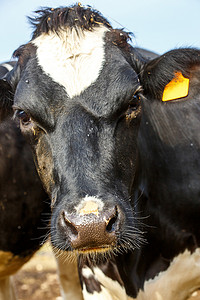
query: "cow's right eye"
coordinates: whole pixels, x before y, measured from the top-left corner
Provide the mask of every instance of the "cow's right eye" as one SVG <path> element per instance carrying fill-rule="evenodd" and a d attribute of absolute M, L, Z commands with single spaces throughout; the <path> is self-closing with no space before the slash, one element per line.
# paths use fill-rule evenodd
<path fill-rule="evenodd" d="M 26 111 L 20 110 L 16 110 L 15 112 L 15 116 L 19 119 L 22 125 L 25 126 L 29 125 L 32 121 L 30 115 L 25 112 Z"/>

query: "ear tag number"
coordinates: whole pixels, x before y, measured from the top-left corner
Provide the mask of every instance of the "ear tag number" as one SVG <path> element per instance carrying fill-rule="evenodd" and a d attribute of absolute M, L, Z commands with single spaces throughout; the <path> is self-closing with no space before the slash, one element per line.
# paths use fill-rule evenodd
<path fill-rule="evenodd" d="M 181 72 L 177 72 L 176 74 L 175 72 L 175 77 L 166 85 L 163 94 L 162 101 L 169 101 L 174 100 L 180 98 L 186 97 L 188 95 L 189 89 L 189 79 L 184 77 Z"/>

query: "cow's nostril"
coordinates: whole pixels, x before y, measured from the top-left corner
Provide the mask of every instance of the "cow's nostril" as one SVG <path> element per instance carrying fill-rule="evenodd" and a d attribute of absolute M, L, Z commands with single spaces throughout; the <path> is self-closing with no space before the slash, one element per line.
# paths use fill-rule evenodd
<path fill-rule="evenodd" d="M 66 226 L 68 230 L 74 237 L 78 236 L 78 230 L 76 229 L 76 225 L 66 217 L 65 212 L 63 212 L 63 218 Z"/>
<path fill-rule="evenodd" d="M 111 216 L 107 222 L 106 231 L 110 233 L 115 231 L 116 229 L 116 225 L 118 217 L 118 211 L 116 206 L 115 211 L 115 212 L 113 216 Z"/>

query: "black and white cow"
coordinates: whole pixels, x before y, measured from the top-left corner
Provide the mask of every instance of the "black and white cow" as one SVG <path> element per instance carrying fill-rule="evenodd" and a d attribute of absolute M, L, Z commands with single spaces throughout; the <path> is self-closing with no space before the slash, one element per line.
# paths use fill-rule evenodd
<path fill-rule="evenodd" d="M 200 190 L 199 182 L 200 178 L 200 121 L 199 117 L 200 107 L 199 103 L 200 87 L 200 51 L 193 49 L 176 49 L 143 64 L 140 79 L 143 86 L 145 98 L 142 102 L 142 121 L 140 125 L 138 146 L 139 150 L 139 156 L 137 170 L 133 187 L 133 205 L 136 215 L 141 221 L 141 229 L 146 232 L 145 237 L 148 242 L 132 252 L 116 256 L 116 261 L 110 261 L 94 268 L 84 267 L 82 273 L 82 277 L 90 291 L 96 296 L 100 286 L 103 286 L 102 293 L 112 295 L 112 299 L 127 299 L 121 288 L 117 284 L 116 279 L 121 277 L 121 286 L 125 285 L 127 294 L 139 300 L 175 299 L 180 300 L 187 299 L 196 290 L 200 287 L 200 225 L 199 216 L 200 204 L 199 200 Z M 141 51 L 147 56 L 156 56 L 147 52 Z M 115 277 L 114 283 L 112 280 L 114 273 Z"/>
<path fill-rule="evenodd" d="M 43 183 L 52 201 L 51 236 L 52 243 L 55 248 L 69 253 L 73 256 L 82 255 L 82 260 L 88 257 L 92 260 L 130 249 L 137 247 L 141 242 L 141 237 L 130 201 L 130 193 L 134 178 L 137 147 L 137 135 L 141 113 L 140 98 L 141 87 L 137 73 L 137 64 L 127 40 L 129 35 L 120 30 L 114 30 L 106 20 L 97 12 L 77 5 L 69 8 L 49 9 L 38 12 L 38 16 L 32 22 L 36 24 L 32 40 L 27 44 L 19 48 L 15 53 L 18 61 L 15 67 L 1 83 L 1 103 L 5 104 L 7 95 L 11 98 L 14 93 L 13 106 L 15 113 L 15 118 L 19 118 L 21 130 L 32 145 L 37 169 Z"/>
<path fill-rule="evenodd" d="M 176 49 L 156 58 L 145 65 L 141 78 L 146 98 L 143 102 L 143 115 L 139 135 L 139 155 L 138 170 L 136 175 L 134 195 L 134 202 L 137 202 L 138 217 L 146 224 L 146 232 L 147 244 L 131 254 L 119 259 L 118 266 L 122 277 L 126 284 L 130 295 L 135 289 L 135 294 L 143 285 L 146 292 L 154 299 L 185 299 L 196 289 L 200 287 L 200 254 L 199 250 L 200 244 L 200 220 L 199 216 L 200 206 L 200 123 L 200 51 L 195 49 Z M 178 276 L 179 283 L 173 292 L 172 286 Z M 158 287 L 165 283 L 165 288 L 161 292 Z M 151 295 L 151 283 L 154 290 Z M 172 266 L 177 262 L 177 269 Z M 175 295 L 179 287 L 179 294 Z"/>
<path fill-rule="evenodd" d="M 14 66 L 16 63 L 15 61 L 11 61 L 7 62 L 0 64 L 0 78 L 1 78 L 7 73 L 12 70 Z"/>
<path fill-rule="evenodd" d="M 186 64 L 169 64 L 169 73 L 166 63 L 162 65 L 162 59 L 155 60 L 151 70 L 147 70 L 150 65 L 128 43 L 128 35 L 123 31 L 113 29 L 107 21 L 96 11 L 76 5 L 68 8 L 46 9 L 38 12 L 38 16 L 31 22 L 36 26 L 31 41 L 14 52 L 19 61 L 15 67 L 1 83 L 1 102 L 4 107 L 8 97 L 14 94 L 12 106 L 15 112 L 15 117 L 19 118 L 21 130 L 32 146 L 38 173 L 52 201 L 51 240 L 56 252 L 66 261 L 78 257 L 84 297 L 88 299 L 128 299 L 128 295 L 134 297 L 146 278 L 145 271 L 140 278 L 137 268 L 140 252 L 135 250 L 142 244 L 141 222 L 148 222 L 150 226 L 157 226 L 151 219 L 141 221 L 140 217 L 147 217 L 150 213 L 144 202 L 148 183 L 154 171 L 148 168 L 149 173 L 145 172 L 145 162 L 142 155 L 149 154 L 145 143 L 139 142 L 139 160 L 137 160 L 137 137 L 141 113 L 141 99 L 145 110 L 145 103 L 158 103 L 157 89 L 163 90 L 178 72 L 187 77 Z M 199 58 L 199 50 L 185 50 L 188 62 L 196 62 L 190 65 L 195 67 Z M 140 141 L 147 135 L 150 141 L 151 131 L 148 126 L 147 116 L 143 117 Z M 66 300 L 65 282 L 63 278 L 63 296 Z M 152 109 L 152 118 L 156 118 L 155 111 L 159 116 L 159 111 Z M 140 262 L 149 262 L 148 257 L 141 257 Z M 160 75 L 156 67 L 156 61 L 161 68 Z M 142 88 L 148 99 L 143 98 Z M 153 152 L 153 157 L 159 154 Z M 154 186 L 159 187 L 155 181 Z"/>
<path fill-rule="evenodd" d="M 34 253 L 40 246 L 44 238 L 48 231 L 48 222 L 43 220 L 50 218 L 50 205 L 47 194 L 44 191 L 33 162 L 30 146 L 26 142 L 19 129 L 9 115 L 9 110 L 4 114 L 1 108 L 0 113 L 0 300 L 10 300 L 15 299 L 15 296 L 11 281 L 10 275 L 14 274 L 25 262 L 27 262 Z M 3 75 L 12 69 L 13 63 L 8 63 L 0 65 L 0 74 Z"/>

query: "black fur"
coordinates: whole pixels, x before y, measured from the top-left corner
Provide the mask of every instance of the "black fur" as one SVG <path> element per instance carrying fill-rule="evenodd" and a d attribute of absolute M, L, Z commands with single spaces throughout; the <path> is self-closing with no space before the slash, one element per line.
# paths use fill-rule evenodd
<path fill-rule="evenodd" d="M 3 105 L 0 106 L 0 195 L 0 250 L 4 252 L 12 253 L 14 259 L 16 255 L 22 259 L 22 264 L 26 262 L 29 257 L 40 247 L 48 232 L 48 226 L 50 214 L 50 203 L 47 195 L 44 190 L 36 172 L 32 157 L 30 146 L 26 142 L 20 131 L 20 129 L 12 119 L 10 102 L 13 103 L 13 93 L 10 89 L 10 85 L 6 80 L 2 79 L 1 84 L 1 102 L 3 98 Z M 0 277 L 11 275 L 13 271 L 16 271 L 16 267 L 11 258 L 10 261 L 4 261 L 9 271 L 5 274 L 1 271 Z M 1 74 L 6 76 L 7 70 L 0 65 Z M 7 268 L 2 265 L 2 270 Z M 5 106 L 4 103 L 10 103 Z"/>
<path fill-rule="evenodd" d="M 119 247 L 121 251 L 137 246 L 141 239 L 131 208 L 129 202 L 129 193 L 134 178 L 136 155 L 136 139 L 140 118 L 139 80 L 133 62 L 131 48 L 127 42 L 129 37 L 125 32 L 118 30 L 113 30 L 104 18 L 96 12 L 88 8 L 77 6 L 55 10 L 47 9 L 38 12 L 39 16 L 35 21 L 35 30 L 33 38 L 50 30 L 59 34 L 59 29 L 67 26 L 89 31 L 94 27 L 102 24 L 111 30 L 105 35 L 105 61 L 100 75 L 95 82 L 79 95 L 70 100 L 63 87 L 56 83 L 47 75 L 43 71 L 39 65 L 36 55 L 36 47 L 29 43 L 19 48 L 15 53 L 18 60 L 15 70 L 5 77 L 7 82 L 15 91 L 13 108 L 18 112 L 23 111 L 26 115 L 26 119 L 31 121 L 25 127 L 21 119 L 21 127 L 23 132 L 32 145 L 37 168 L 44 185 L 54 204 L 52 219 L 52 241 L 56 247 L 66 250 L 73 250 L 67 232 L 61 228 L 60 221 L 63 210 L 75 215 L 75 208 L 83 197 L 90 195 L 102 198 L 105 203 L 105 211 L 109 211 L 112 207 L 116 208 L 118 217 L 115 225 L 116 241 L 112 247 L 113 251 Z M 133 227 L 132 243 L 126 242 L 132 233 L 129 229 L 126 235 L 122 234 L 132 223 Z"/>
<path fill-rule="evenodd" d="M 111 30 L 105 34 L 105 61 L 100 74 L 96 81 L 79 95 L 70 98 L 63 87 L 52 80 L 37 63 L 36 50 L 28 43 L 17 51 L 18 62 L 16 71 L 5 77 L 9 85 L 14 91 L 14 110 L 27 114 L 28 124 L 21 123 L 22 132 L 31 143 L 38 172 L 43 183 L 52 200 L 52 243 L 59 249 L 68 251 L 88 249 L 93 259 L 99 258 L 94 246 L 105 248 L 105 244 L 97 239 L 82 248 L 73 248 L 73 238 L 79 236 L 72 224 L 74 219 L 83 220 L 82 227 L 91 229 L 96 220 L 93 216 L 80 217 L 76 215 L 76 209 L 81 199 L 87 195 L 98 197 L 104 202 L 104 210 L 101 216 L 104 220 L 108 212 L 115 207 L 115 215 L 111 218 L 116 241 L 110 244 L 112 254 L 120 253 L 116 258 L 119 271 L 128 294 L 134 297 L 145 280 L 153 277 L 161 270 L 166 269 L 174 256 L 187 247 L 192 250 L 199 244 L 196 234 L 198 230 L 199 194 L 199 107 L 198 102 L 199 92 L 199 51 L 192 49 L 175 50 L 153 60 L 143 58 L 127 43 L 128 35 L 121 31 L 112 29 L 105 19 L 93 12 L 78 5 L 74 7 L 39 11 L 39 16 L 33 23 L 35 27 L 33 39 L 42 34 L 51 31 L 58 35 L 61 27 L 66 26 L 89 30 L 98 25 L 98 21 Z M 169 103 L 161 103 L 161 97 L 165 86 L 179 70 L 190 79 L 190 89 L 188 97 Z M 140 229 L 148 230 L 146 237 L 149 243 L 136 252 L 135 248 L 141 245 Z M 137 137 L 140 121 L 141 101 L 143 108 L 143 115 L 138 144 Z M 138 220 L 141 216 L 147 226 L 140 228 Z M 187 221 L 191 214 L 194 218 L 191 228 Z M 178 215 L 184 215 L 182 220 L 177 219 Z M 139 145 L 139 159 L 137 159 L 137 149 Z M 4 83 L 0 81 L 5 95 Z M 191 163 L 194 171 L 191 171 Z"/>
<path fill-rule="evenodd" d="M 199 233 L 200 223 L 199 215 L 200 205 L 199 199 L 200 191 L 199 185 L 200 177 L 200 138 L 199 131 L 200 123 L 199 119 L 200 109 L 199 101 L 200 89 L 200 67 L 199 63 L 200 50 L 194 49 L 178 49 L 169 52 L 151 61 L 144 66 L 143 81 L 144 91 L 146 98 L 142 101 L 143 113 L 139 134 L 139 154 L 138 167 L 133 188 L 134 200 L 137 204 L 138 216 L 143 219 L 145 235 L 148 243 L 132 253 L 116 258 L 122 279 L 126 284 L 128 294 L 135 296 L 146 280 L 152 279 L 162 271 L 166 270 L 173 258 L 188 248 L 192 253 L 200 244 L 200 237 Z M 173 78 L 175 73 L 180 71 L 190 79 L 189 93 L 187 97 L 170 101 L 166 103 L 162 102 L 162 95 L 165 85 Z"/>
<path fill-rule="evenodd" d="M 103 25 L 111 29 L 111 25 L 109 23 L 101 14 L 101 13 L 95 10 L 90 7 L 84 7 L 80 5 L 74 5 L 70 7 L 50 8 L 43 8 L 35 12 L 38 15 L 35 17 L 30 17 L 29 19 L 32 25 L 35 29 L 33 33 L 33 39 L 40 35 L 42 33 L 47 33 L 51 31 L 57 32 L 64 27 L 75 28 L 81 28 L 85 30 L 91 30 L 96 27 L 99 27 L 99 25 Z"/>

